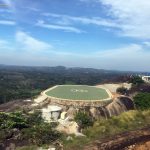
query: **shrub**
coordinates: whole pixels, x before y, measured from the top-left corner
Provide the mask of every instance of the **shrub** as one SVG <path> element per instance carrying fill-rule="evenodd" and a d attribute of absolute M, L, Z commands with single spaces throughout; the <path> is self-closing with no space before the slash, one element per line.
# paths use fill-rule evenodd
<path fill-rule="evenodd" d="M 40 124 L 44 122 L 44 120 L 43 120 L 41 111 L 36 110 L 36 111 L 33 112 L 35 113 L 28 114 L 27 121 L 30 126 Z"/>
<path fill-rule="evenodd" d="M 76 112 L 75 119 L 75 120 L 81 128 L 85 128 L 93 125 L 93 122 L 91 117 L 86 113 L 82 112 L 78 112 L 77 114 Z"/>
<path fill-rule="evenodd" d="M 144 83 L 144 82 L 141 77 L 137 76 L 133 76 L 130 80 L 130 84 L 131 83 L 134 85 L 138 85 Z"/>
<path fill-rule="evenodd" d="M 124 95 L 128 93 L 128 89 L 124 87 L 121 87 L 117 88 L 117 93 L 122 94 Z"/>
<path fill-rule="evenodd" d="M 100 141 L 101 139 L 115 135 L 119 133 L 123 133 L 126 131 L 141 129 L 141 128 L 146 127 L 150 125 L 150 110 L 138 111 L 140 110 L 130 110 L 132 111 L 125 112 L 118 116 L 114 116 L 110 118 L 106 119 L 101 119 L 96 121 L 93 126 L 84 129 L 83 132 L 86 136 L 81 138 L 74 138 L 74 140 L 64 144 L 64 148 L 65 150 L 69 150 L 71 149 L 73 150 L 80 149 L 82 150 L 84 146 L 89 144 L 89 146 L 92 142 L 97 140 Z"/>
<path fill-rule="evenodd" d="M 37 145 L 48 144 L 53 142 L 57 140 L 61 137 L 61 134 L 57 131 L 54 129 L 53 129 L 51 125 L 47 123 L 42 123 L 44 124 L 36 125 L 35 125 L 30 128 L 25 129 L 22 131 L 23 135 L 24 138 L 29 140 L 29 142 Z"/>
<path fill-rule="evenodd" d="M 20 112 L 6 113 L 2 112 L 1 114 L 0 112 L 0 129 L 11 129 L 16 128 L 20 129 L 24 128 L 28 126 L 27 123 L 26 117 Z"/>
<path fill-rule="evenodd" d="M 142 110 L 146 109 L 150 109 L 150 93 L 139 93 L 134 97 L 134 101 L 135 105 L 138 109 L 142 109 Z"/>
<path fill-rule="evenodd" d="M 60 138 L 61 136 L 62 135 L 53 128 L 56 127 L 56 123 L 48 124 L 50 123 L 45 123 L 41 116 L 41 112 L 37 111 L 33 112 L 35 113 L 29 114 L 24 114 L 21 112 L 17 112 L 9 113 L 1 112 L 0 115 L 0 142 L 2 142 L 7 139 L 12 138 L 16 134 L 21 135 L 21 139 L 28 140 L 32 143 L 37 145 L 48 144 Z M 18 132 L 16 133 L 16 129 L 15 131 L 16 127 Z"/>

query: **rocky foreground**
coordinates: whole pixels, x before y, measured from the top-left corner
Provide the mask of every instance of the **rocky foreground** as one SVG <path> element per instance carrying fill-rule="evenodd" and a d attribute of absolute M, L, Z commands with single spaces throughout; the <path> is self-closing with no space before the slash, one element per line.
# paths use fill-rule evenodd
<path fill-rule="evenodd" d="M 150 127 L 147 127 L 142 129 L 133 131 L 123 133 L 110 138 L 109 137 L 99 141 L 97 140 L 89 145 L 85 146 L 84 149 L 85 150 L 150 150 Z"/>

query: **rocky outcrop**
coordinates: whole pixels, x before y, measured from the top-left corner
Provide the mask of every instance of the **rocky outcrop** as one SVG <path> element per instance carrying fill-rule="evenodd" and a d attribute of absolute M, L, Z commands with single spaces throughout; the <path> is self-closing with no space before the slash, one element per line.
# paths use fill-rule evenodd
<path fill-rule="evenodd" d="M 62 132 L 68 134 L 75 134 L 76 136 L 80 134 L 83 134 L 79 132 L 79 128 L 78 124 L 74 121 L 64 120 L 59 120 L 59 124 L 56 129 L 60 132 Z"/>
<path fill-rule="evenodd" d="M 89 114 L 92 118 L 96 120 L 99 119 L 104 118 L 108 118 L 112 116 L 115 116 L 127 111 L 132 110 L 134 109 L 134 105 L 133 101 L 128 97 L 122 96 L 121 97 L 115 98 L 110 104 L 103 106 L 89 106 L 73 105 L 65 107 L 65 110 L 63 107 L 63 111 L 67 112 L 66 116 L 68 116 L 73 119 L 75 114 L 79 111 L 85 112 Z M 59 105 L 57 105 L 61 107 L 63 106 Z"/>
<path fill-rule="evenodd" d="M 129 98 L 124 96 L 120 96 L 122 97 L 119 97 L 115 99 L 114 100 L 114 101 L 106 106 L 102 107 L 91 107 L 90 110 L 91 115 L 96 119 L 100 119 L 100 117 L 108 118 L 109 117 L 121 114 L 122 112 L 126 112 L 127 111 L 132 110 L 134 109 L 134 105 L 133 101 Z"/>
<path fill-rule="evenodd" d="M 131 150 L 150 150 L 150 139 L 149 141 L 142 143 L 140 141 L 140 144 L 135 145 L 133 149 Z M 132 149 L 128 149 L 126 150 L 130 150 Z"/>
<path fill-rule="evenodd" d="M 130 98 L 124 96 L 116 98 L 113 102 L 106 106 L 106 110 L 108 114 L 109 117 L 116 115 L 118 115 L 122 113 L 123 112 L 125 112 L 129 110 L 133 110 L 134 108 L 134 104 L 133 102 Z"/>
<path fill-rule="evenodd" d="M 69 108 L 67 112 L 69 116 L 73 116 L 75 113 L 79 111 L 86 112 L 95 119 L 105 118 L 109 118 L 109 117 L 121 114 L 122 112 L 126 112 L 127 111 L 132 110 L 134 109 L 134 105 L 133 101 L 129 98 L 124 96 L 120 96 L 122 97 L 119 97 L 113 100 L 113 102 L 105 106 L 83 106 L 85 107 L 77 106 L 73 106 Z"/>

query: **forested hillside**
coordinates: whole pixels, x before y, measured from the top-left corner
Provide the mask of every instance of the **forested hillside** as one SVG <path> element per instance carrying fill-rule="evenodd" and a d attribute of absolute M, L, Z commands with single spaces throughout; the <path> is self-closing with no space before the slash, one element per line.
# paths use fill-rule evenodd
<path fill-rule="evenodd" d="M 49 87 L 59 84 L 82 84 L 93 85 L 105 82 L 113 82 L 124 81 L 130 73 L 125 72 L 101 70 L 89 68 L 66 68 L 62 66 L 54 67 L 29 67 L 13 66 L 9 66 L 1 65 L 0 68 L 0 103 L 3 103 L 11 100 L 22 99 L 30 98 L 38 94 L 43 90 L 44 90 Z"/>

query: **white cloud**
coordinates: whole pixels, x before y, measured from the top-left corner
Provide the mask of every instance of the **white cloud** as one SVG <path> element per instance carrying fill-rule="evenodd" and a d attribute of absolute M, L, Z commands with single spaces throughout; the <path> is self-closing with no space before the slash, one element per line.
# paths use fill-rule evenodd
<path fill-rule="evenodd" d="M 8 43 L 7 41 L 3 40 L 0 39 L 0 49 L 2 49 L 6 47 L 7 47 Z"/>
<path fill-rule="evenodd" d="M 100 26 L 115 27 L 116 27 L 119 25 L 117 24 L 111 20 L 106 20 L 102 18 L 98 17 L 90 17 L 92 18 L 86 17 L 80 17 L 65 15 L 60 14 L 48 13 L 43 13 L 44 16 L 49 17 L 58 18 L 59 22 L 56 20 L 56 23 L 65 24 L 73 24 L 77 22 L 84 24 L 92 24 Z"/>
<path fill-rule="evenodd" d="M 141 0 L 143 1 L 135 0 L 129 0 L 131 1 L 125 0 L 80 0 L 81 2 L 85 2 L 90 4 L 96 2 L 94 3 L 98 3 L 103 6 L 107 6 L 108 7 L 104 7 L 107 15 L 112 18 L 113 18 L 112 21 L 121 32 L 118 33 L 122 36 L 125 36 L 142 39 L 150 39 L 150 1 L 148 0 Z M 105 22 L 109 22 L 108 20 L 104 18 Z M 112 27 L 114 27 L 113 25 Z"/>
<path fill-rule="evenodd" d="M 11 0 L 2 0 L 2 1 L 6 6 L 11 7 L 12 3 Z"/>
<path fill-rule="evenodd" d="M 6 7 L 12 11 L 15 11 L 15 6 L 16 0 L 11 1 L 13 0 L 2 0 L 3 4 L 7 6 Z"/>
<path fill-rule="evenodd" d="M 84 55 L 77 55 L 73 54 L 69 56 L 71 57 L 66 58 L 66 64 L 65 62 L 66 66 L 68 62 L 69 65 L 87 67 L 110 69 L 125 70 L 136 71 L 150 71 L 150 66 L 149 68 L 150 60 L 150 51 L 146 51 L 142 45 L 134 44 L 130 44 L 132 45 L 122 47 L 118 49 L 112 49 L 104 51 L 100 51 L 95 53 L 92 53 Z M 77 62 L 74 60 L 78 60 Z M 69 59 L 71 60 L 68 60 Z"/>
<path fill-rule="evenodd" d="M 12 26 L 16 25 L 16 22 L 8 20 L 0 20 L 0 24 L 3 25 L 8 25 Z"/>
<path fill-rule="evenodd" d="M 12 43 L 6 40 L 2 39 L 0 39 L 0 48 L 1 54 L 5 52 L 5 51 L 9 51 L 13 50 L 14 47 L 12 47 Z"/>
<path fill-rule="evenodd" d="M 44 21 L 43 20 L 39 20 L 37 24 L 36 23 L 37 26 L 49 29 L 60 30 L 66 31 L 67 32 L 71 32 L 80 33 L 85 32 L 77 28 L 70 26 L 64 26 L 60 25 L 48 24 L 44 23 Z"/>
<path fill-rule="evenodd" d="M 107 8 L 108 16 L 111 16 L 115 18 L 114 21 L 118 23 L 120 27 L 118 27 L 122 30 L 122 34 L 125 36 L 127 36 L 139 38 L 145 38 L 149 39 L 150 37 L 150 1 L 148 0 L 141 0 L 143 1 L 135 0 L 129 0 L 131 1 L 123 0 L 100 0 L 98 1 L 104 5 L 108 6 Z M 108 8 L 109 6 L 109 10 Z"/>
<path fill-rule="evenodd" d="M 8 44 L 6 43 L 8 42 L 4 40 L 0 40 L 0 46 Z"/>
<path fill-rule="evenodd" d="M 33 7 L 23 7 L 23 8 L 36 12 L 40 12 L 40 9 Z"/>
<path fill-rule="evenodd" d="M 32 37 L 23 32 L 19 31 L 17 34 L 18 42 L 22 44 L 22 47 L 21 46 L 17 47 L 18 49 L 22 48 L 23 46 L 23 49 L 28 48 L 29 51 L 20 51 L 19 53 L 16 51 L 11 51 L 5 48 L 5 52 L 1 53 L 0 59 L 1 61 L 0 63 L 8 64 L 33 65 L 43 65 L 47 66 L 49 65 L 51 66 L 62 65 L 70 67 L 90 67 L 97 68 L 110 69 L 121 70 L 142 71 L 150 71 L 150 66 L 149 68 L 150 60 L 150 51 L 146 50 L 144 50 L 145 48 L 144 44 L 138 45 L 140 44 L 132 44 L 127 46 L 127 45 L 121 47 L 117 49 L 109 49 L 104 51 L 100 51 L 83 54 L 62 51 L 56 50 L 58 51 L 46 51 L 46 53 L 39 51 L 36 50 L 37 46 L 42 48 L 39 50 L 43 50 L 43 43 L 41 47 L 41 42 L 40 42 L 40 47 L 36 39 L 36 43 L 33 39 L 32 41 Z M 0 51 L 2 46 L 4 47 L 9 46 L 9 48 L 11 44 L 6 41 L 2 40 L 0 40 Z M 31 52 L 31 50 L 34 50 L 34 53 Z"/>
<path fill-rule="evenodd" d="M 35 51 L 40 50 L 40 51 L 43 50 L 49 50 L 53 47 L 51 45 L 46 43 L 46 42 L 41 41 L 35 38 L 34 38 L 26 33 L 21 31 L 18 31 L 16 34 L 16 41 L 21 45 L 19 46 L 23 46 L 23 49 L 26 50 L 32 51 L 33 50 L 37 50 Z"/>
<path fill-rule="evenodd" d="M 150 42 L 148 41 L 146 41 L 142 43 L 144 44 L 144 45 L 148 47 L 150 47 Z"/>
<path fill-rule="evenodd" d="M 59 58 L 58 60 L 60 60 L 62 65 L 71 66 L 92 67 L 96 68 L 111 69 L 123 70 L 134 71 L 150 71 L 149 65 L 150 63 L 150 51 L 145 51 L 143 45 L 135 44 L 129 44 L 131 45 L 121 47 L 117 49 L 113 49 L 102 51 L 84 54 L 79 54 L 75 53 L 63 55 L 63 57 L 60 55 L 56 55 L 60 57 Z M 57 65 L 59 65 L 59 62 L 57 62 Z"/>

